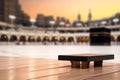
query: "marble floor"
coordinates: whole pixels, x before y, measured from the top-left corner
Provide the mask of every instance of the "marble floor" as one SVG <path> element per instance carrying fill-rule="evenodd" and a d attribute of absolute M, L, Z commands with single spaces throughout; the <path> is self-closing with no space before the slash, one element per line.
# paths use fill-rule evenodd
<path fill-rule="evenodd" d="M 14 45 L 1 45 L 0 48 L 0 56 L 8 56 L 23 57 L 38 58 L 54 59 L 57 59 L 59 54 L 75 54 L 88 53 L 103 54 L 113 54 L 115 55 L 115 59 L 113 60 L 112 61 L 112 62 L 116 62 L 119 63 L 120 61 L 120 47 L 119 45 L 107 46 L 95 46 L 79 45 L 18 45 L 20 46 Z"/>

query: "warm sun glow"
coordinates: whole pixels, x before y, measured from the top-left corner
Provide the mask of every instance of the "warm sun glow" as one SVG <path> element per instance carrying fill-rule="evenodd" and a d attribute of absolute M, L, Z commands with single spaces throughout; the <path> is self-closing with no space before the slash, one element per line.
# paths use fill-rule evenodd
<path fill-rule="evenodd" d="M 54 17 L 59 16 L 67 18 L 71 21 L 76 20 L 78 12 L 80 12 L 81 16 L 81 18 L 84 22 L 85 21 L 88 19 L 88 12 L 90 8 L 92 12 L 92 20 L 99 19 L 107 17 L 113 16 L 115 13 L 120 12 L 120 0 L 20 0 L 20 4 L 22 5 L 22 9 L 33 18 L 35 18 L 37 14 L 43 14 L 47 16 L 48 15 L 53 15 Z"/>

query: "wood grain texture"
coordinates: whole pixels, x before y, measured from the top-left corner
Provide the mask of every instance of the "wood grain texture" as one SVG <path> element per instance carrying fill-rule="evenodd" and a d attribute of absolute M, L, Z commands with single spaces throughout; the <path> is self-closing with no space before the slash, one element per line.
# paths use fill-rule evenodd
<path fill-rule="evenodd" d="M 14 57 L 7 57 L 1 56 L 0 59 L 0 80 L 120 80 L 120 64 L 110 63 L 106 62 L 102 64 L 104 64 L 103 67 L 98 67 L 94 68 L 94 62 L 91 64 L 89 69 L 83 69 L 75 68 L 71 68 L 71 63 L 66 61 L 61 61 L 49 59 L 30 58 Z"/>

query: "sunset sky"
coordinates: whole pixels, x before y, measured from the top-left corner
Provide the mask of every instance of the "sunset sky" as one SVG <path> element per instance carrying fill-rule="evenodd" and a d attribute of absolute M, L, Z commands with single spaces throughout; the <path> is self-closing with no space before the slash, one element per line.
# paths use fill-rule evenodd
<path fill-rule="evenodd" d="M 92 20 L 99 19 L 106 17 L 109 17 L 114 15 L 115 13 L 120 12 L 120 0 L 21 0 L 19 1 L 22 6 L 22 8 L 25 12 L 31 16 L 31 18 L 36 18 L 36 15 L 40 13 L 41 14 L 43 14 L 47 16 L 49 15 L 53 15 L 55 19 L 56 16 L 61 16 L 62 18 L 62 16 L 67 18 L 71 21 L 76 20 L 78 12 L 80 12 L 82 20 L 85 21 L 86 21 L 88 17 L 88 12 L 90 8 L 92 12 Z"/>

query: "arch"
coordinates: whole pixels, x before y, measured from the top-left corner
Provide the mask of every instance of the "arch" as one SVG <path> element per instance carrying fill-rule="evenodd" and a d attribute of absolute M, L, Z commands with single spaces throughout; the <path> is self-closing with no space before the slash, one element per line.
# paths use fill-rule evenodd
<path fill-rule="evenodd" d="M 115 36 L 111 36 L 111 42 L 115 42 L 116 41 L 114 37 Z"/>
<path fill-rule="evenodd" d="M 35 40 L 34 36 L 29 36 L 28 38 L 28 42 L 35 42 Z"/>
<path fill-rule="evenodd" d="M 10 41 L 13 42 L 17 41 L 18 40 L 16 35 L 12 35 L 10 38 Z"/>
<path fill-rule="evenodd" d="M 85 36 L 81 37 L 81 43 L 84 43 L 85 41 L 85 37 L 83 37 Z"/>
<path fill-rule="evenodd" d="M 0 41 L 8 41 L 8 36 L 6 34 L 2 34 L 0 38 Z"/>
<path fill-rule="evenodd" d="M 63 42 L 61 43 L 66 42 L 66 38 L 63 36 L 61 36 L 59 40 L 59 42 Z"/>
<path fill-rule="evenodd" d="M 120 42 L 120 34 L 117 38 L 117 42 Z"/>
<path fill-rule="evenodd" d="M 90 42 L 90 38 L 86 36 L 84 37 L 83 38 L 83 42 L 87 43 Z"/>
<path fill-rule="evenodd" d="M 18 41 L 25 42 L 26 42 L 26 37 L 24 36 L 20 36 L 20 40 Z"/>
<path fill-rule="evenodd" d="M 74 42 L 74 38 L 71 36 L 72 37 L 68 37 L 67 42 Z"/>
<path fill-rule="evenodd" d="M 45 42 L 50 42 L 50 40 L 48 36 L 44 36 L 42 41 Z"/>
<path fill-rule="evenodd" d="M 38 42 L 41 42 L 41 37 L 40 36 L 36 38 L 37 43 Z"/>
<path fill-rule="evenodd" d="M 0 26 L 0 30 L 3 30 L 2 26 Z"/>
<path fill-rule="evenodd" d="M 87 37 L 87 42 L 90 43 L 90 37 Z"/>
<path fill-rule="evenodd" d="M 77 37 L 76 38 L 76 42 L 79 43 L 80 43 L 82 39 L 83 38 L 79 36 Z"/>
<path fill-rule="evenodd" d="M 57 37 L 53 36 L 51 39 L 51 42 L 57 42 L 58 41 Z"/>

